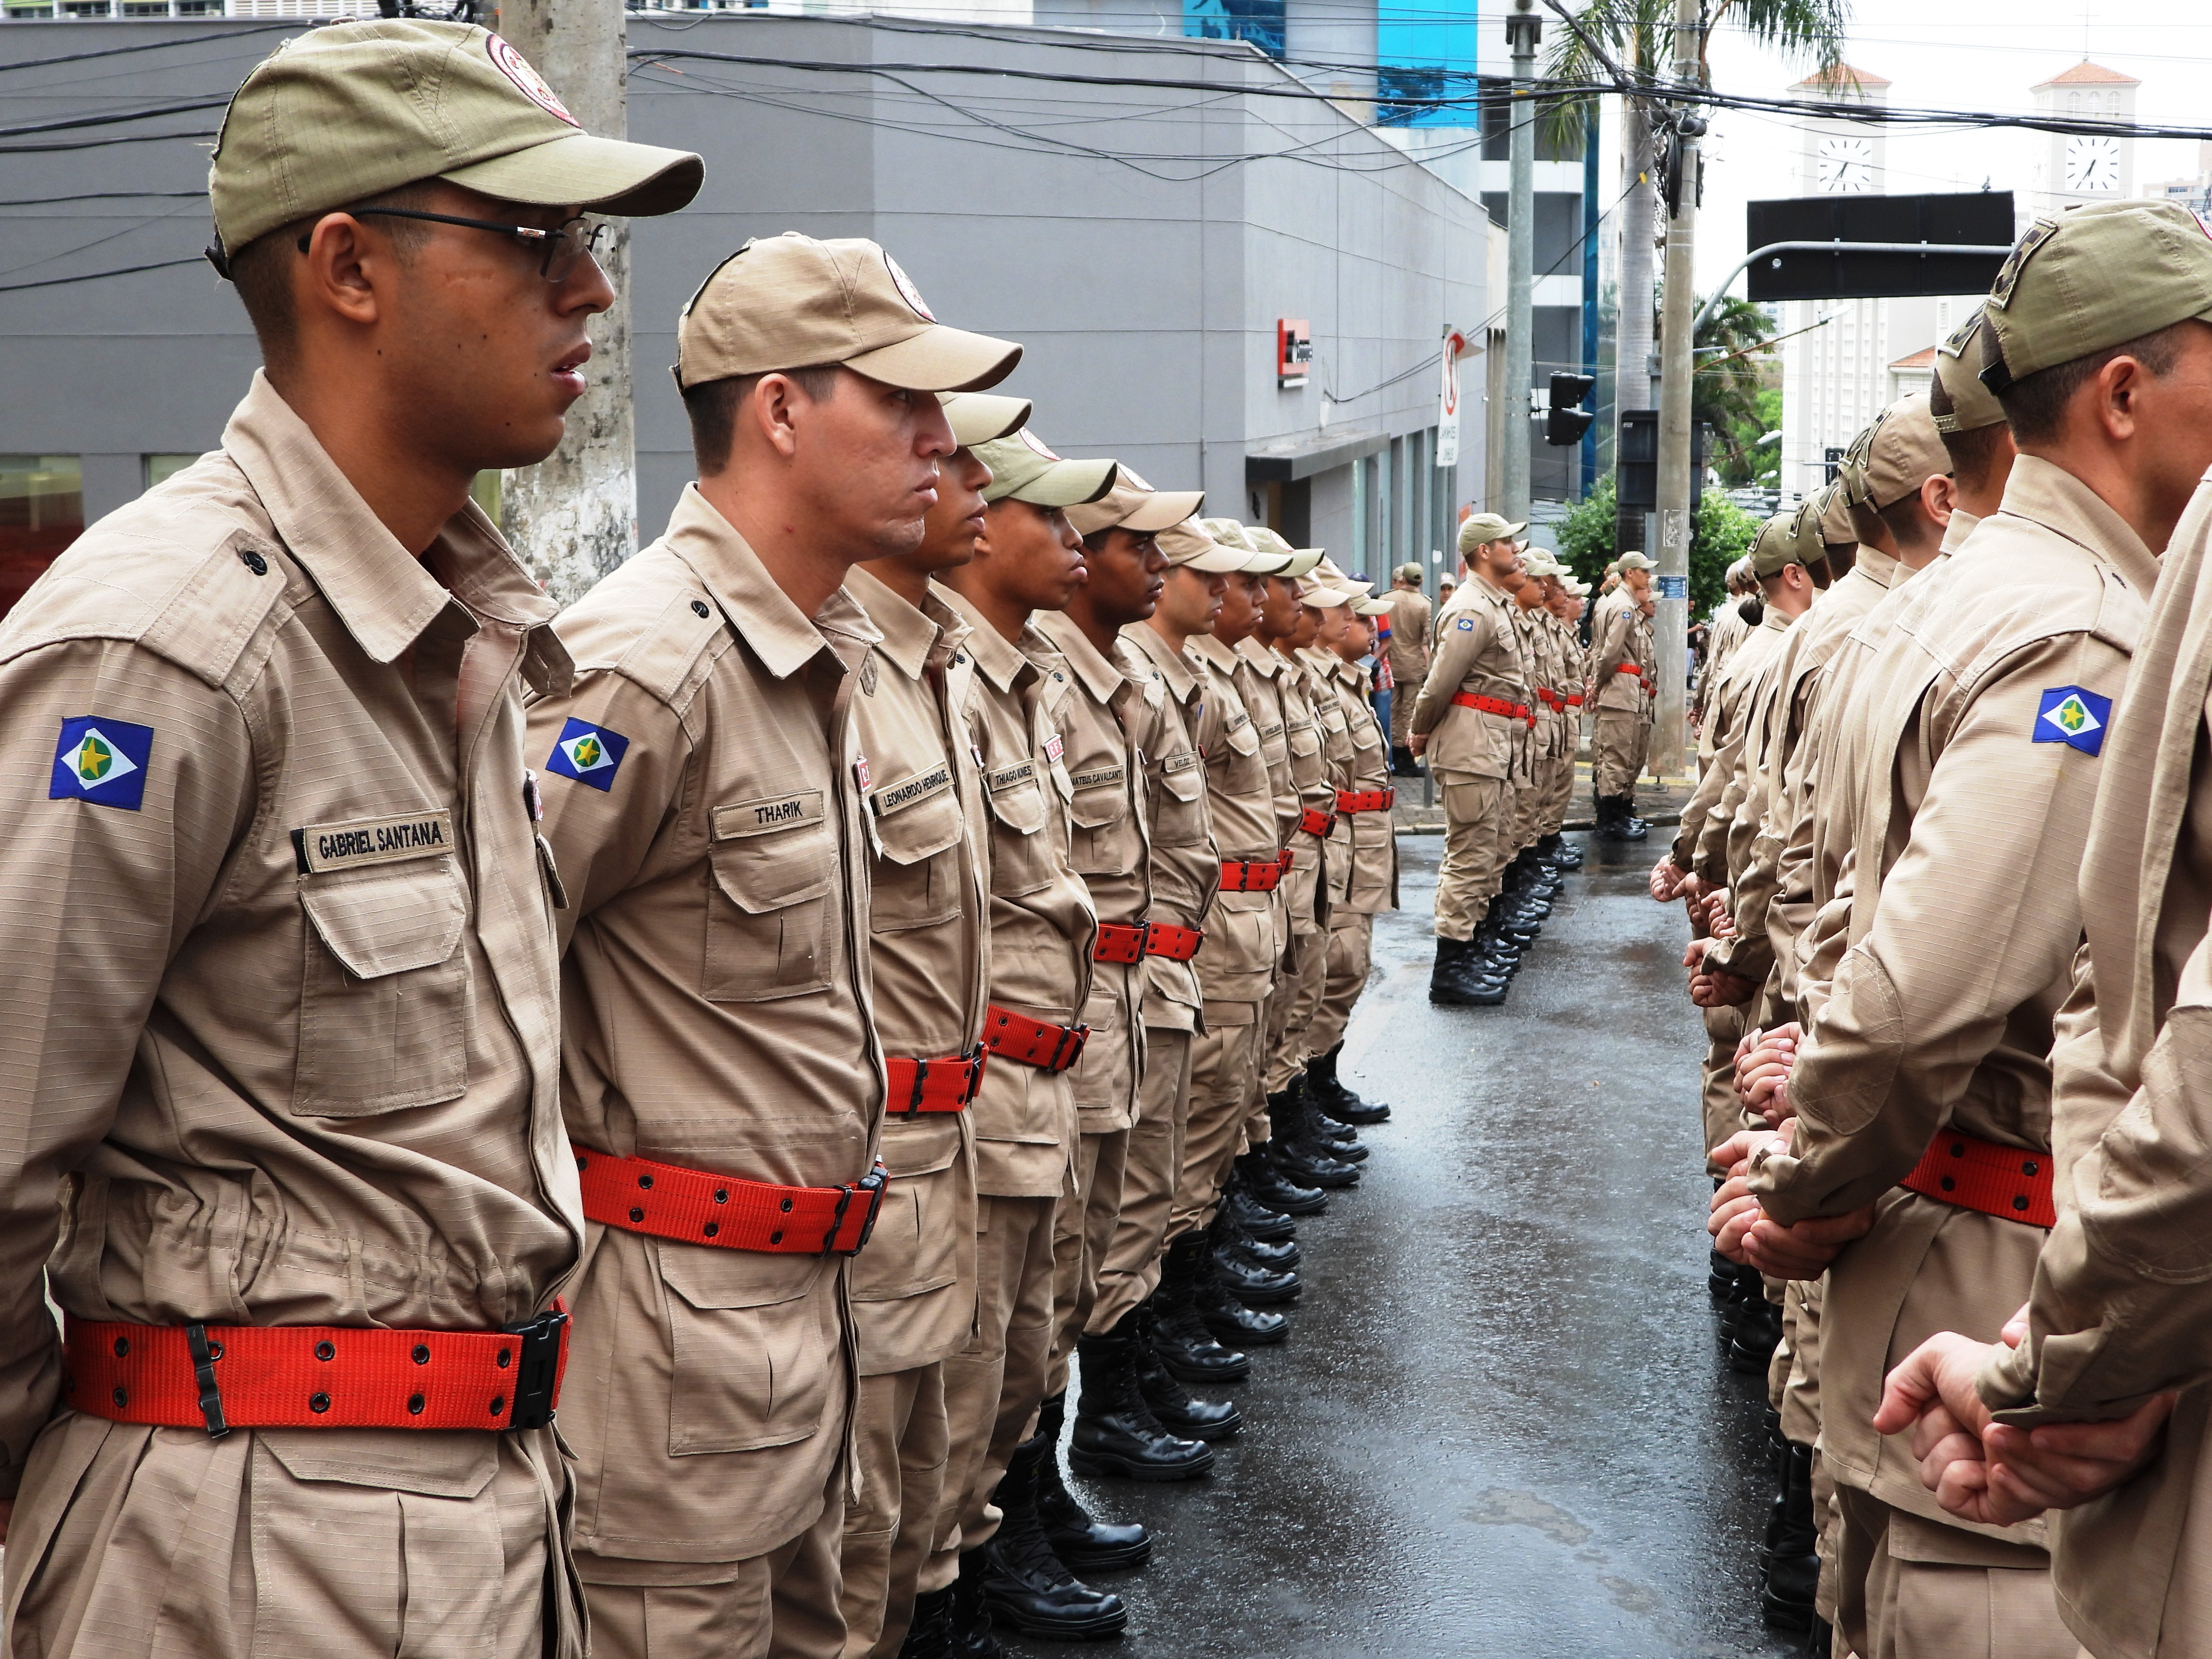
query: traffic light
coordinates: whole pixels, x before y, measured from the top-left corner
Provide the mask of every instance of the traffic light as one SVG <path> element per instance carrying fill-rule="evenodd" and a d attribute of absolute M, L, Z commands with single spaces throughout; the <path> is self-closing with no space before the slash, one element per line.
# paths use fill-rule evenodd
<path fill-rule="evenodd" d="M 1565 447 L 1578 444 L 1595 420 L 1594 413 L 1577 407 L 1596 386 L 1595 376 L 1556 372 L 1550 376 L 1548 392 L 1549 408 L 1546 422 L 1546 440 L 1548 446 Z"/>

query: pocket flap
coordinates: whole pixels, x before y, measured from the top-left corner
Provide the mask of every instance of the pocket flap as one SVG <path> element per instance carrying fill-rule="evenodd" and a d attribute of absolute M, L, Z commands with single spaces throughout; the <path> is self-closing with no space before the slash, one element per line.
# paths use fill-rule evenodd
<path fill-rule="evenodd" d="M 655 1240 L 654 1246 L 663 1281 L 693 1308 L 704 1310 L 774 1305 L 799 1298 L 811 1291 L 827 1257 L 723 1249 Z"/>
<path fill-rule="evenodd" d="M 785 829 L 731 834 L 725 828 L 725 815 L 738 809 L 720 808 L 714 814 L 715 837 L 710 850 L 710 862 L 717 884 L 729 899 L 749 915 L 763 915 L 830 892 L 835 866 L 835 848 L 829 825 L 820 818 Z"/>
<path fill-rule="evenodd" d="M 1071 819 L 1084 829 L 1097 829 L 1117 822 L 1129 814 L 1126 766 L 1116 763 L 1088 769 L 1071 776 L 1074 792 L 1067 807 Z"/>
<path fill-rule="evenodd" d="M 472 1498 L 485 1491 L 496 1474 L 497 1455 L 494 1435 L 474 1433 L 416 1433 L 402 1437 L 383 1429 L 265 1429 L 255 1431 L 255 1438 L 295 1480 L 334 1482 L 454 1498 Z"/>
<path fill-rule="evenodd" d="M 449 859 L 337 872 L 306 878 L 301 887 L 301 904 L 323 943 L 354 977 L 366 980 L 441 963 L 453 957 L 467 918 L 467 899 L 460 873 Z"/>
<path fill-rule="evenodd" d="M 1185 750 L 1163 758 L 1160 763 L 1160 775 L 1164 787 L 1180 801 L 1189 802 L 1198 799 L 1203 794 L 1205 781 L 1200 758 L 1194 750 Z"/>
<path fill-rule="evenodd" d="M 949 766 L 941 764 L 920 782 L 942 778 L 942 784 L 927 793 L 912 796 L 887 810 L 877 803 L 903 786 L 891 786 L 870 799 L 876 816 L 876 836 L 884 857 L 903 866 L 919 864 L 946 850 L 960 839 L 963 825 L 957 794 L 952 790 Z"/>

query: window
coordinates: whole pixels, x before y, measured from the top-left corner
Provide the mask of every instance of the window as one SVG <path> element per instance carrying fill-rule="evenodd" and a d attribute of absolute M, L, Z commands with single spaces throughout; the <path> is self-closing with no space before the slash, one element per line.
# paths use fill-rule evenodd
<path fill-rule="evenodd" d="M 80 457 L 0 454 L 0 615 L 4 615 L 45 569 L 84 529 Z"/>
<path fill-rule="evenodd" d="M 142 458 L 143 488 L 150 489 L 167 481 L 170 477 L 196 463 L 202 457 L 198 453 L 144 454 Z"/>

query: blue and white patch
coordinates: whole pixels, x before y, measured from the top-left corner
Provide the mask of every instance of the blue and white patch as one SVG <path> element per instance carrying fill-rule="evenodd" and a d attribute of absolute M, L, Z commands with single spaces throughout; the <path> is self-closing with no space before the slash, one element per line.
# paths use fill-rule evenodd
<path fill-rule="evenodd" d="M 2110 720 L 2112 700 L 2075 685 L 2047 690 L 2042 693 L 2032 740 L 2063 743 L 2093 757 L 2100 753 Z"/>
<path fill-rule="evenodd" d="M 1461 631 L 1473 631 L 1475 624 L 1473 618 L 1462 617 L 1455 621 L 1455 628 Z"/>
<path fill-rule="evenodd" d="M 547 761 L 547 769 L 604 792 L 610 791 L 630 741 L 617 732 L 571 717 L 566 723 Z"/>
<path fill-rule="evenodd" d="M 133 811 L 142 809 L 155 728 L 94 715 L 69 718 L 63 722 L 52 769 L 49 799 L 76 799 Z"/>

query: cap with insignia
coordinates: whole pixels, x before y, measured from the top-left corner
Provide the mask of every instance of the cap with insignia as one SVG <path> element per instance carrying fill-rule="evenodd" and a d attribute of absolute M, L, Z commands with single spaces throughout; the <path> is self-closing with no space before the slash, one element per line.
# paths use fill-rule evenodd
<path fill-rule="evenodd" d="M 216 235 L 209 257 L 227 276 L 228 256 L 278 228 L 428 179 L 441 179 L 504 202 L 638 216 L 673 213 L 693 199 L 704 176 L 698 155 L 588 135 L 542 77 L 507 40 L 472 24 L 390 17 L 325 25 L 285 42 L 250 72 L 228 106 L 211 159 L 208 187 Z"/>
<path fill-rule="evenodd" d="M 1061 508 L 1098 500 L 1112 489 L 1119 469 L 1113 460 L 1068 460 L 1056 455 L 1025 426 L 1013 435 L 973 445 L 971 452 L 992 471 L 993 480 L 982 491 L 987 503 L 1011 498 L 1048 508 Z"/>
<path fill-rule="evenodd" d="M 2004 262 L 1984 306 L 1989 339 L 1979 375 L 1990 390 L 2000 393 L 2019 379 L 2191 319 L 2212 322 L 2212 237 L 2185 207 L 2166 202 L 2126 201 L 2076 206 L 2062 215 L 2040 216 L 2020 238 Z"/>
<path fill-rule="evenodd" d="M 1939 433 L 1956 434 L 2001 424 L 2005 418 L 2001 403 L 1978 377 L 1984 354 L 1984 314 L 1978 309 L 1937 347 L 1933 373 L 1951 406 L 1950 412 L 1931 415 Z"/>
<path fill-rule="evenodd" d="M 1850 514 L 1846 479 L 1840 476 L 1838 480 L 1812 495 L 1801 509 L 1817 523 L 1823 544 L 1834 545 L 1856 545 L 1857 533 Z"/>
<path fill-rule="evenodd" d="M 1203 502 L 1203 491 L 1158 491 L 1127 465 L 1119 465 L 1112 489 L 1097 500 L 1071 507 L 1068 517 L 1079 535 L 1086 536 L 1118 526 L 1139 534 L 1154 534 L 1182 522 L 1199 511 Z"/>
<path fill-rule="evenodd" d="M 1853 441 L 1840 479 L 1851 505 L 1881 510 L 1917 492 L 1929 477 L 1949 474 L 1953 467 L 1923 392 L 1913 392 L 1887 406 Z"/>
<path fill-rule="evenodd" d="M 714 270 L 683 308 L 678 319 L 677 380 L 680 390 L 721 379 L 836 364 L 892 386 L 931 392 L 985 390 L 1006 378 L 1021 358 L 1020 345 L 939 324 L 908 276 L 882 246 L 867 239 L 820 240 L 790 232 L 751 240 Z"/>
<path fill-rule="evenodd" d="M 1460 525 L 1457 539 L 1457 551 L 1463 556 L 1485 543 L 1516 537 L 1528 528 L 1526 522 L 1512 522 L 1496 514 L 1483 513 L 1471 515 Z"/>
<path fill-rule="evenodd" d="M 1272 554 L 1285 561 L 1281 568 L 1264 573 L 1293 581 L 1311 573 L 1325 560 L 1324 549 L 1296 549 L 1277 532 L 1266 526 L 1244 526 L 1245 538 L 1260 552 Z"/>
<path fill-rule="evenodd" d="M 1808 567 L 1826 558 L 1826 549 L 1820 538 L 1819 517 L 1809 502 L 1790 513 L 1776 514 L 1765 520 L 1756 535 L 1749 557 L 1753 574 L 1762 578 L 1773 576 L 1792 563 Z"/>
<path fill-rule="evenodd" d="M 1419 562 L 1408 562 L 1399 566 L 1395 573 L 1395 579 L 1401 582 L 1421 583 L 1425 579 L 1425 569 Z"/>
<path fill-rule="evenodd" d="M 1615 562 L 1617 568 L 1622 571 L 1635 570 L 1650 571 L 1656 568 L 1656 564 L 1639 550 L 1632 550 L 1622 554 Z"/>

